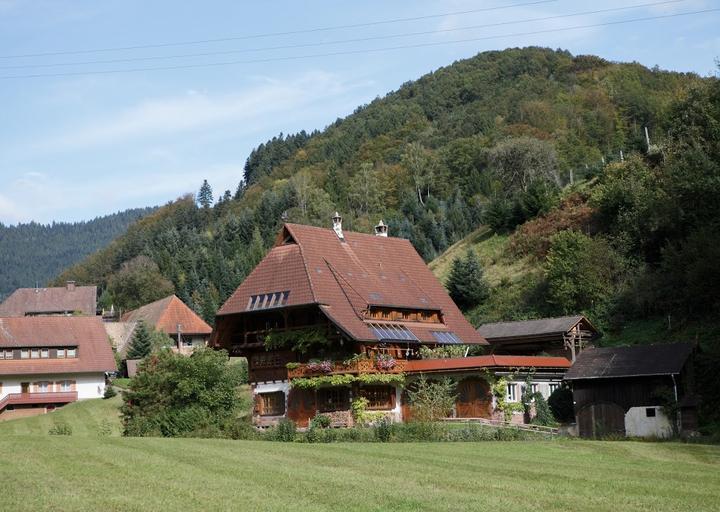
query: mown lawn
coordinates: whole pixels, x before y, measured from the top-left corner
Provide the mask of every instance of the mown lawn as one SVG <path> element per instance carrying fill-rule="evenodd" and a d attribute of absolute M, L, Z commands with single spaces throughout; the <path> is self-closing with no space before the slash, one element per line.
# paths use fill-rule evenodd
<path fill-rule="evenodd" d="M 316 445 L 247 441 L 35 436 L 1 435 L 0 449 L 5 455 L 0 466 L 0 509 L 11 511 L 103 511 L 316 510 L 422 510 L 445 511 L 472 510 L 525 511 L 529 510 L 558 511 L 595 510 L 600 511 L 708 511 L 720 508 L 720 447 L 661 443 L 564 441 L 408 444 L 342 444 Z"/>

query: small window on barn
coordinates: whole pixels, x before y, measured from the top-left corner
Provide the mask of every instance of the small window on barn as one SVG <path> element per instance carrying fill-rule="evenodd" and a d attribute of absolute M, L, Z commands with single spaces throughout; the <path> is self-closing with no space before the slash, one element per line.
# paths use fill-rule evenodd
<path fill-rule="evenodd" d="M 517 401 L 516 388 L 516 384 L 509 383 L 511 384 L 507 384 L 507 401 L 511 402 L 515 402 Z"/>
<path fill-rule="evenodd" d="M 31 349 L 31 358 L 35 359 L 40 357 L 40 353 L 39 349 Z"/>
<path fill-rule="evenodd" d="M 42 348 L 41 351 L 40 356 L 41 354 L 41 358 L 49 358 L 49 349 L 47 348 Z"/>
<path fill-rule="evenodd" d="M 29 350 L 27 349 L 21 349 L 20 354 L 21 359 L 25 359 L 29 358 Z"/>
<path fill-rule="evenodd" d="M 277 391 L 279 392 L 265 393 L 260 394 L 261 406 L 261 410 L 260 412 L 261 416 L 277 416 L 285 414 L 285 393 L 281 391 Z"/>
<path fill-rule="evenodd" d="M 654 408 L 646 408 L 646 417 L 656 417 L 656 409 Z"/>
<path fill-rule="evenodd" d="M 550 395 L 560 387 L 560 384 L 556 383 L 550 383 L 548 384 L 549 390 Z"/>

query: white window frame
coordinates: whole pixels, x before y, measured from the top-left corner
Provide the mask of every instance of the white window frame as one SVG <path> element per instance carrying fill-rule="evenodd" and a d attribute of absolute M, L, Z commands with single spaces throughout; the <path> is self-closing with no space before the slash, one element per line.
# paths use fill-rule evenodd
<path fill-rule="evenodd" d="M 65 353 L 66 349 L 64 348 L 59 348 L 57 349 L 56 350 L 56 357 L 59 358 L 66 358 L 66 354 Z"/>
<path fill-rule="evenodd" d="M 548 396 L 550 395 L 556 390 L 560 388 L 560 383 L 549 383 L 548 386 L 549 391 L 549 395 Z"/>
<path fill-rule="evenodd" d="M 74 347 L 66 349 L 66 358 L 76 358 L 77 356 L 77 349 Z"/>
<path fill-rule="evenodd" d="M 70 380 L 64 380 L 60 382 L 60 390 L 63 392 L 68 392 L 72 391 L 72 384 Z"/>
<path fill-rule="evenodd" d="M 47 348 L 42 348 L 40 351 L 40 357 L 43 358 L 49 358 L 49 349 Z"/>
<path fill-rule="evenodd" d="M 39 381 L 37 384 L 37 392 L 44 393 L 45 393 L 49 392 L 50 388 L 50 383 L 47 381 Z"/>
<path fill-rule="evenodd" d="M 534 394 L 538 393 L 539 391 L 539 384 L 537 383 L 532 383 L 531 386 L 531 393 Z"/>
<path fill-rule="evenodd" d="M 30 357 L 30 353 L 28 349 L 21 349 L 20 354 L 20 358 L 23 359 L 29 359 Z"/>
<path fill-rule="evenodd" d="M 40 352 L 38 348 L 32 348 L 30 351 L 30 358 L 32 359 L 36 359 L 40 358 Z"/>
<path fill-rule="evenodd" d="M 13 359 L 14 357 L 14 353 L 12 349 L 10 350 L 6 350 L 5 353 L 5 359 Z"/>
<path fill-rule="evenodd" d="M 508 383 L 506 389 L 506 400 L 509 402 L 517 402 L 517 384 L 513 383 Z"/>

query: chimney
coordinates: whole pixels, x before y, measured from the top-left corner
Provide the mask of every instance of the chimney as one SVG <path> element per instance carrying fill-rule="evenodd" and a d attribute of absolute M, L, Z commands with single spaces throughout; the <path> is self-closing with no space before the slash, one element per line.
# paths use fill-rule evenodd
<path fill-rule="evenodd" d="M 66 286 L 67 290 L 71 292 L 75 290 L 76 282 L 74 281 L 67 281 Z"/>
<path fill-rule="evenodd" d="M 341 241 L 344 241 L 344 236 L 342 230 L 342 218 L 337 211 L 332 218 L 333 224 L 333 229 L 336 234 Z"/>
<path fill-rule="evenodd" d="M 382 219 L 381 219 L 379 223 L 375 226 L 374 230 L 375 232 L 375 236 L 386 237 L 388 236 L 388 226 L 384 223 Z"/>

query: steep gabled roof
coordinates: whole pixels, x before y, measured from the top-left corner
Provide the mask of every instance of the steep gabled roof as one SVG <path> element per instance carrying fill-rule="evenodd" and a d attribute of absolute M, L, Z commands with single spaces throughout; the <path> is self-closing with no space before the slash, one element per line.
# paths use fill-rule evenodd
<path fill-rule="evenodd" d="M 331 321 L 351 337 L 358 340 L 377 341 L 367 322 L 363 320 L 364 311 L 371 306 L 383 306 L 421 310 L 441 311 L 445 324 L 417 324 L 411 328 L 420 341 L 437 342 L 431 331 L 452 331 L 464 343 L 486 343 L 465 318 L 408 240 L 350 232 L 344 232 L 344 240 L 340 240 L 333 230 L 296 224 L 285 224 L 274 247 L 222 307 L 218 313 L 219 317 L 253 311 L 255 300 L 274 301 L 268 297 L 281 292 L 288 292 L 285 300 L 270 303 L 284 307 L 305 304 L 317 304 Z"/>
<path fill-rule="evenodd" d="M 170 335 L 178 335 L 178 324 L 182 334 L 199 334 L 206 335 L 212 333 L 212 328 L 201 318 L 175 295 L 172 295 L 141 307 L 135 310 L 125 313 L 122 317 L 122 322 L 135 322 L 142 320 L 156 329 Z"/>
<path fill-rule="evenodd" d="M 0 348 L 8 349 L 27 347 L 78 347 L 76 358 L 66 359 L 24 359 L 0 360 L 0 375 L 79 373 L 115 371 L 116 367 L 114 356 L 101 318 L 97 317 L 32 316 L 28 317 L 18 317 L 0 318 Z"/>
<path fill-rule="evenodd" d="M 14 291 L 0 306 L 0 316 L 5 317 L 46 314 L 71 313 L 77 312 L 89 316 L 96 315 L 97 288 L 93 286 L 77 286 L 69 285 L 65 287 L 35 288 L 21 288 Z"/>
<path fill-rule="evenodd" d="M 582 322 L 582 327 L 596 333 L 598 332 L 583 315 L 576 315 L 574 316 L 569 316 L 531 320 L 500 322 L 484 324 L 477 329 L 480 334 L 490 342 L 511 339 L 557 335 L 560 336 L 569 331 L 578 324 Z"/>
<path fill-rule="evenodd" d="M 694 349 L 694 345 L 689 343 L 673 343 L 671 344 L 661 344 L 621 347 L 594 348 L 583 351 L 577 358 L 569 372 L 565 376 L 566 380 L 594 379 L 668 375 L 679 374 Z"/>

